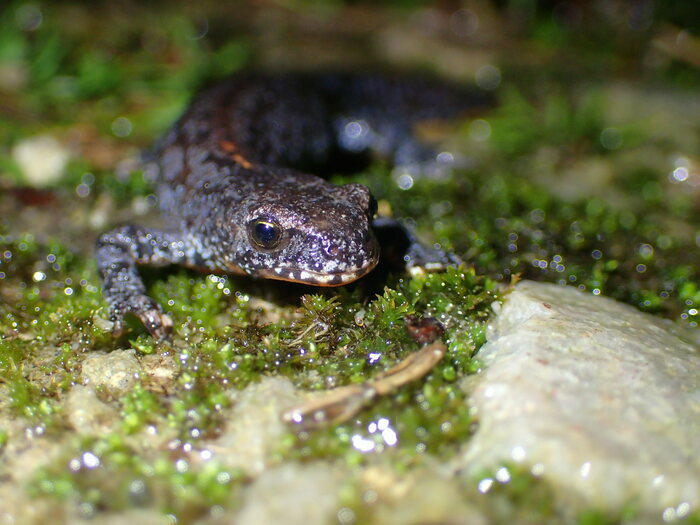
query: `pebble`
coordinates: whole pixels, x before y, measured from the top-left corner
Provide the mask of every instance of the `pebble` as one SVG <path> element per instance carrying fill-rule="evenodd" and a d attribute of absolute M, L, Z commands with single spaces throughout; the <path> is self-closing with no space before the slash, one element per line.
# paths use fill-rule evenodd
<path fill-rule="evenodd" d="M 281 377 L 265 377 L 258 383 L 253 383 L 241 391 L 231 391 L 233 405 L 225 419 L 227 423 L 218 438 L 207 445 L 217 459 L 232 468 L 239 468 L 251 475 L 260 474 L 269 466 L 280 445 L 280 440 L 290 429 L 282 422 L 281 414 L 287 409 L 300 403 L 301 397 L 289 379 Z"/>
<path fill-rule="evenodd" d="M 12 157 L 20 168 L 27 184 L 33 187 L 46 187 L 59 180 L 64 174 L 66 166 L 70 158 L 70 151 L 51 135 L 40 135 L 23 139 L 15 145 L 12 151 Z"/>
<path fill-rule="evenodd" d="M 102 352 L 94 352 L 83 360 L 81 377 L 83 384 L 91 386 L 96 389 L 100 387 L 105 389 L 111 395 L 118 397 L 129 391 L 138 382 L 142 369 L 133 349 L 127 350 L 116 350 L 108 353 Z"/>
<path fill-rule="evenodd" d="M 88 386 L 76 385 L 71 388 L 65 401 L 65 412 L 67 416 L 69 424 L 81 435 L 98 435 L 103 434 L 111 430 L 113 426 L 117 421 L 119 416 L 113 408 L 99 400 L 93 388 Z"/>

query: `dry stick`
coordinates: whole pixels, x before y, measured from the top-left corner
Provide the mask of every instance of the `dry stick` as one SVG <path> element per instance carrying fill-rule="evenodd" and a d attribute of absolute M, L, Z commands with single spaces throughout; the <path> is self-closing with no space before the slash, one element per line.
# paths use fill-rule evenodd
<path fill-rule="evenodd" d="M 389 394 L 405 384 L 425 376 L 446 354 L 447 349 L 442 341 L 438 340 L 423 347 L 410 355 L 393 367 L 375 378 L 360 384 L 350 385 L 341 387 L 327 391 L 318 397 L 302 405 L 285 412 L 282 416 L 283 421 L 297 425 L 299 430 L 310 430 L 321 426 L 341 423 L 351 418 L 370 402 L 379 396 Z"/>

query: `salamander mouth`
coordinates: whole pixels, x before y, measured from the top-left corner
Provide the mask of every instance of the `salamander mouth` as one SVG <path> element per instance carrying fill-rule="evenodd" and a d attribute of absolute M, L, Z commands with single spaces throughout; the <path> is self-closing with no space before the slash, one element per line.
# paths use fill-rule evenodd
<path fill-rule="evenodd" d="M 362 277 L 371 271 L 376 265 L 378 261 L 372 261 L 364 266 L 343 272 L 331 273 L 324 273 L 295 268 L 286 268 L 262 269 L 256 272 L 256 275 L 266 278 L 319 286 L 331 287 L 344 285 L 354 281 Z"/>

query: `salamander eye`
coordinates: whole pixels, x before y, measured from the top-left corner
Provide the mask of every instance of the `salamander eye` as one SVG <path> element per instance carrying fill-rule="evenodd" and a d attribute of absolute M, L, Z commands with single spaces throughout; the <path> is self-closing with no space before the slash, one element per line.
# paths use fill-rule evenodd
<path fill-rule="evenodd" d="M 267 219 L 260 218 L 250 222 L 248 227 L 250 240 L 259 247 L 265 249 L 272 249 L 278 246 L 282 238 L 282 228 L 276 223 Z"/>

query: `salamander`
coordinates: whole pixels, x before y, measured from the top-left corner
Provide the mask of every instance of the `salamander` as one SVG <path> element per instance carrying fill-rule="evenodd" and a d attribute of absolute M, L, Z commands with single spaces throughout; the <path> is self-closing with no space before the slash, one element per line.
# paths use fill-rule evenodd
<path fill-rule="evenodd" d="M 136 265 L 181 265 L 209 272 L 223 272 L 323 286 L 341 286 L 365 275 L 377 265 L 379 248 L 373 228 L 388 224 L 375 218 L 376 204 L 368 188 L 355 182 L 337 186 L 318 175 L 361 167 L 373 153 L 402 164 L 435 160 L 434 152 L 414 137 L 413 126 L 424 120 L 453 118 L 490 100 L 486 94 L 419 78 L 345 73 L 321 74 L 278 74 L 238 73 L 198 93 L 182 116 L 154 149 L 155 185 L 160 207 L 170 226 L 161 230 L 126 224 L 98 236 L 96 251 L 97 265 L 115 334 L 124 330 L 124 315 L 135 314 L 155 338 L 167 338 L 173 323 L 156 302 L 148 296 Z M 426 250 L 413 263 L 425 258 L 445 262 L 445 253 Z"/>

